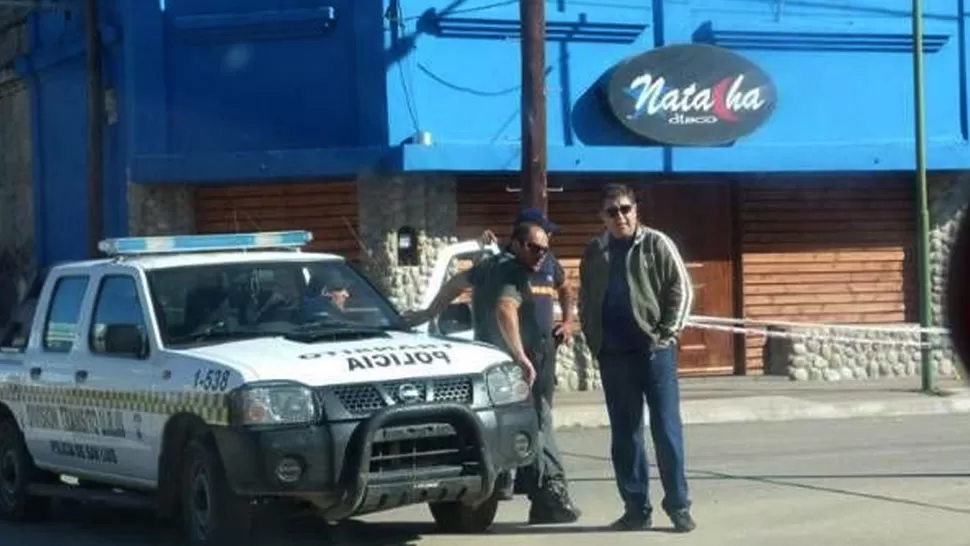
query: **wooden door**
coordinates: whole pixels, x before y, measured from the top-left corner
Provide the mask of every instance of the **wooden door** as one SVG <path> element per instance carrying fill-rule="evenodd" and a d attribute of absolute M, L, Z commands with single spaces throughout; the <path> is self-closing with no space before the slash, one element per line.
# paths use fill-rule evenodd
<path fill-rule="evenodd" d="M 730 183 L 651 183 L 641 186 L 640 212 L 642 221 L 647 225 L 663 231 L 675 241 L 689 270 L 694 288 L 694 301 L 693 314 L 723 317 L 733 317 L 735 303 L 733 215 Z M 735 368 L 734 336 L 726 332 L 689 328 L 682 333 L 679 363 L 682 375 L 696 375 L 731 374 Z"/>

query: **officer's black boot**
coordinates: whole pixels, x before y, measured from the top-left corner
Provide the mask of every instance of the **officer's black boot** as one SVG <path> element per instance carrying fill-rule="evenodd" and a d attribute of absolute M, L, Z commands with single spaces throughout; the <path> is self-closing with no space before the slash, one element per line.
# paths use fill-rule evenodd
<path fill-rule="evenodd" d="M 581 511 L 575 506 L 570 498 L 567 485 L 564 479 L 551 479 L 544 481 L 542 489 L 533 499 L 529 514 L 529 524 L 539 525 L 544 524 L 562 524 L 576 522 L 581 515 Z"/>

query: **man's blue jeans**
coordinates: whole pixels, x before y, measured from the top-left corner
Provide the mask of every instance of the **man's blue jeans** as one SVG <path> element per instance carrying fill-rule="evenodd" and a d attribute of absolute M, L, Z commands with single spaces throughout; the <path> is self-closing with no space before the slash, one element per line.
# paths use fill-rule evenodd
<path fill-rule="evenodd" d="M 661 506 L 667 514 L 691 507 L 685 471 L 685 459 L 675 345 L 666 348 L 648 352 L 613 354 L 606 352 L 599 355 L 600 371 L 610 423 L 612 440 L 612 460 L 618 489 L 628 512 L 649 514 L 651 510 L 649 495 L 649 470 L 643 430 L 644 397 L 649 408 L 650 430 L 657 456 L 657 464 L 665 495 Z"/>

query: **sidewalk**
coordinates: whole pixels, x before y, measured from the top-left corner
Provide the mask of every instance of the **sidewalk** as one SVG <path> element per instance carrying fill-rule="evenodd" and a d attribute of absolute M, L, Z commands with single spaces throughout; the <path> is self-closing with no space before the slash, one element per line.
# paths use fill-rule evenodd
<path fill-rule="evenodd" d="M 920 377 L 859 381 L 831 382 L 795 382 L 779 377 L 721 377 L 715 378 L 685 378 L 681 380 L 682 413 L 685 424 L 698 424 L 755 421 L 783 421 L 809 419 L 828 419 L 960 413 L 970 413 L 970 387 L 955 380 L 937 380 L 938 394 L 923 394 L 920 390 Z M 554 420 L 557 429 L 581 427 L 592 428 L 609 426 L 601 391 L 556 393 Z"/>

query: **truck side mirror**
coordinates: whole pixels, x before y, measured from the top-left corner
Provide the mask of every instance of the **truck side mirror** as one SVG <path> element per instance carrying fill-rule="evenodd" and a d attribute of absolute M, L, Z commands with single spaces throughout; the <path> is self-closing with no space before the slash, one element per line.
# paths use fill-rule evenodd
<path fill-rule="evenodd" d="M 437 322 L 439 332 L 444 335 L 449 335 L 470 330 L 473 328 L 473 322 L 471 308 L 469 304 L 465 303 L 453 303 L 444 310 L 439 317 Z"/>
<path fill-rule="evenodd" d="M 147 354 L 148 344 L 147 337 L 140 326 L 136 324 L 110 324 L 105 327 L 104 338 L 104 350 L 106 354 L 132 356 L 138 358 L 144 358 Z"/>

